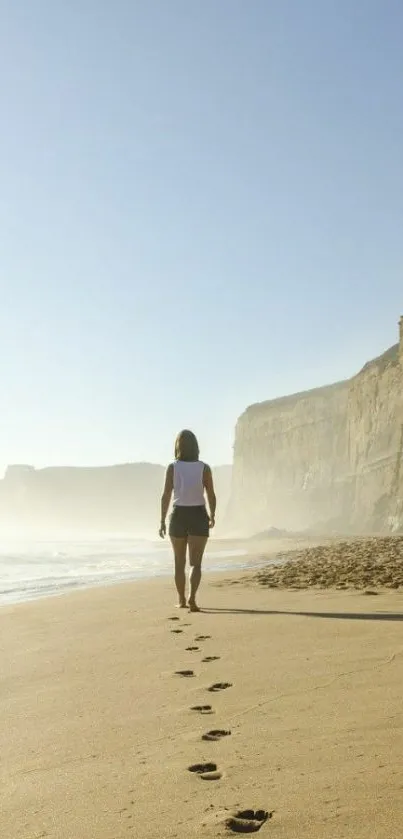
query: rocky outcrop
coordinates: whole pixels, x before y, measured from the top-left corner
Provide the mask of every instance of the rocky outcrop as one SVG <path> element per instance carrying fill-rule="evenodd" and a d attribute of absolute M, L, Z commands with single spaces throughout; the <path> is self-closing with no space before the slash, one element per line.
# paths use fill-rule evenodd
<path fill-rule="evenodd" d="M 23 528 L 58 531 L 62 530 L 133 533 L 144 536 L 155 535 L 160 517 L 160 500 L 166 468 L 158 464 L 142 463 L 130 463 L 113 466 L 87 468 L 79 467 L 56 467 L 37 470 L 30 465 L 17 465 L 9 466 L 3 479 L 0 483 L 0 525 L 19 529 Z M 221 466 L 214 469 L 219 507 L 218 525 L 221 513 L 228 504 L 231 478 L 231 466 Z"/>
<path fill-rule="evenodd" d="M 229 523 L 233 529 L 249 532 L 273 526 L 295 530 L 311 527 L 326 529 L 387 531 L 403 529 L 403 320 L 400 324 L 400 342 L 378 358 L 370 362 L 353 378 L 333 385 L 250 406 L 238 420 L 235 437 L 232 490 L 229 511 Z"/>

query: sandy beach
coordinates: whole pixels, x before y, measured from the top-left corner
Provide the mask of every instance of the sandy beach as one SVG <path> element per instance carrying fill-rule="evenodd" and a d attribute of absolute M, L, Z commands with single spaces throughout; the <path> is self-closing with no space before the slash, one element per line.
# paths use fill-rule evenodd
<path fill-rule="evenodd" d="M 1 636 L 1 796 L 0 835 L 6 839 L 178 839 L 222 837 L 253 830 L 273 839 L 400 838 L 403 830 L 402 726 L 403 642 L 402 638 L 403 594 L 395 590 L 368 597 L 359 592 L 275 590 L 243 580 L 240 573 L 206 576 L 201 592 L 202 614 L 175 610 L 172 581 L 163 579 L 79 592 L 61 597 L 3 608 L 0 612 Z M 188 768 L 209 763 L 207 779 Z M 227 732 L 213 740 L 201 738 L 210 731 Z M 211 704 L 211 714 L 191 709 Z M 180 670 L 193 671 L 194 675 L 178 675 Z"/>

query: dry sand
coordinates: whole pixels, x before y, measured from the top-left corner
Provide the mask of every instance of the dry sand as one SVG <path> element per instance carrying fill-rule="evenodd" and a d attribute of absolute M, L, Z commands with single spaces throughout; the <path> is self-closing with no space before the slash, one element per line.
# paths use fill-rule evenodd
<path fill-rule="evenodd" d="M 261 809 L 274 813 L 261 827 L 259 837 L 277 839 L 400 839 L 403 833 L 402 704 L 403 664 L 403 594 L 392 591 L 373 598 L 350 592 L 273 591 L 265 587 L 223 584 L 224 578 L 214 574 L 204 581 L 200 597 L 206 612 L 191 615 L 175 609 L 171 582 L 162 580 L 87 591 L 1 610 L 1 795 L 0 836 L 4 839 L 183 839 L 233 836 L 226 823 L 238 810 Z M 187 770 L 194 763 L 216 763 L 219 779 L 206 781 Z M 202 741 L 202 735 L 214 728 L 232 732 L 217 741 Z M 193 705 L 210 705 L 214 712 L 210 715 L 190 710 Z M 209 693 L 208 687 L 219 682 L 232 683 L 227 689 Z M 194 676 L 175 675 L 175 670 L 194 670 Z"/>

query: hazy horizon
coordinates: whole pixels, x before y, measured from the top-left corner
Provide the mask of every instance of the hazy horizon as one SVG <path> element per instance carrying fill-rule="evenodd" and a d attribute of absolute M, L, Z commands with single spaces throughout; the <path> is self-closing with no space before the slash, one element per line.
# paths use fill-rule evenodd
<path fill-rule="evenodd" d="M 402 275 L 403 168 L 400 138 L 403 132 L 403 7 L 372 0 L 364 8 L 319 0 L 257 0 L 251 5 L 238 0 L 192 4 L 182 0 L 150 0 L 148 4 L 87 0 L 70 2 L 4 0 L 0 40 L 3 128 L 0 138 L 1 220 L 0 347 L 3 398 L 0 472 L 9 464 L 94 466 L 139 461 L 165 464 L 172 459 L 173 440 L 179 428 L 192 427 L 199 437 L 202 458 L 211 463 L 231 463 L 235 422 L 247 405 L 347 378 L 397 341 L 397 321 L 403 310 Z"/>
<path fill-rule="evenodd" d="M 4 474 L 10 466 L 18 468 L 31 467 L 36 471 L 40 471 L 48 469 L 69 469 L 73 470 L 88 469 L 108 469 L 116 467 L 131 466 L 147 466 L 161 468 L 165 471 L 167 464 L 158 463 L 151 461 L 129 461 L 120 463 L 80 464 L 73 464 L 63 463 L 48 465 L 39 465 L 32 463 L 8 463 L 2 473 L 0 469 L 0 480 L 4 478 Z M 232 469 L 233 463 L 218 463 L 216 464 L 211 464 L 211 467 L 218 470 L 225 469 Z M 170 462 L 174 459 L 172 455 Z"/>

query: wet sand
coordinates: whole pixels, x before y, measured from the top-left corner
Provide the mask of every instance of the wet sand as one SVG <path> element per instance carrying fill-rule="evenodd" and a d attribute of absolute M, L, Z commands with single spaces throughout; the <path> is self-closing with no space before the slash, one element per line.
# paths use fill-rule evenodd
<path fill-rule="evenodd" d="M 2 644 L 0 701 L 1 719 L 0 763 L 2 799 L 0 835 L 12 839 L 179 839 L 225 837 L 249 830 L 274 839 L 401 838 L 403 825 L 402 732 L 401 694 L 403 681 L 403 595 L 395 590 L 369 597 L 357 592 L 271 590 L 231 573 L 235 585 L 228 585 L 228 574 L 206 577 L 200 594 L 204 612 L 190 615 L 175 608 L 171 581 L 161 580 L 90 590 L 0 610 Z M 188 768 L 205 765 L 207 778 Z"/>

